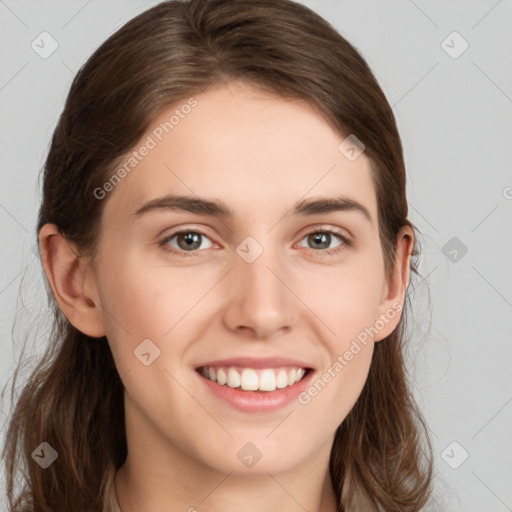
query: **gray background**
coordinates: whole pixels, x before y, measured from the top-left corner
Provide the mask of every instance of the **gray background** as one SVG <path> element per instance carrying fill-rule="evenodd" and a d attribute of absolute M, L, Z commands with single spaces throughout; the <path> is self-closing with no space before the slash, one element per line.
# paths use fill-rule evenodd
<path fill-rule="evenodd" d="M 511 331 L 512 323 L 512 64 L 512 1 L 428 1 L 424 0 L 352 1 L 319 0 L 303 2 L 330 21 L 363 54 L 374 71 L 395 112 L 403 141 L 409 178 L 408 191 L 412 220 L 422 233 L 421 275 L 414 285 L 409 359 L 415 394 L 428 422 L 436 456 L 436 490 L 430 510 L 476 512 L 512 511 L 512 357 Z M 21 352 L 23 336 L 28 336 L 27 352 L 37 356 L 43 346 L 49 325 L 41 267 L 34 253 L 36 216 L 39 200 L 38 174 L 45 158 L 49 142 L 73 75 L 97 46 L 126 21 L 156 2 L 124 1 L 28 1 L 0 0 L 0 101 L 2 120 L 0 128 L 0 294 L 1 386 L 9 380 Z M 59 46 L 53 54 L 43 59 L 30 45 L 39 45 L 39 52 L 51 50 L 51 40 L 40 34 L 46 30 Z M 9 413 L 9 399 L 1 403 L 1 426 Z"/>

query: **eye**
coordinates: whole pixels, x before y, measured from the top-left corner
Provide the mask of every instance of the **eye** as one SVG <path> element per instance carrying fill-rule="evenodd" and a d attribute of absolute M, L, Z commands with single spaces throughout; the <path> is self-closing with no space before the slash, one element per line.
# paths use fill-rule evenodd
<path fill-rule="evenodd" d="M 213 244 L 209 238 L 203 233 L 199 231 L 186 230 L 177 232 L 167 237 L 159 243 L 165 250 L 185 256 L 187 256 L 184 252 L 192 253 L 201 249 L 207 249 L 213 246 Z"/>
<path fill-rule="evenodd" d="M 322 229 L 310 233 L 303 237 L 299 245 L 303 247 L 308 247 L 313 249 L 317 249 L 328 254 L 336 253 L 343 249 L 344 246 L 349 246 L 350 242 L 347 238 L 340 234 L 328 229 Z M 330 245 L 334 242 L 337 245 Z M 305 241 L 305 244 L 302 242 Z"/>
<path fill-rule="evenodd" d="M 174 233 L 163 239 L 159 244 L 165 251 L 185 257 L 190 256 L 194 256 L 202 249 L 212 248 L 214 244 L 205 233 L 195 230 L 183 230 Z M 343 250 L 347 246 L 351 245 L 350 239 L 330 229 L 319 229 L 305 235 L 301 240 L 299 246 L 317 250 L 315 252 L 325 255 L 335 254 Z"/>

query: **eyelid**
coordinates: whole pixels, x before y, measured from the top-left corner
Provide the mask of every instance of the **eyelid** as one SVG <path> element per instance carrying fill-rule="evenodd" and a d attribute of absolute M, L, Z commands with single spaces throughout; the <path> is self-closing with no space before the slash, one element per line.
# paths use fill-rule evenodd
<path fill-rule="evenodd" d="M 317 224 L 308 226 L 299 232 L 300 239 L 307 235 L 318 232 L 327 232 L 335 234 L 348 243 L 352 243 L 354 238 L 352 234 L 346 229 L 335 226 L 328 224 Z"/>
<path fill-rule="evenodd" d="M 175 225 L 171 227 L 167 227 L 159 232 L 156 236 L 156 238 L 166 238 L 177 234 L 183 232 L 197 232 L 202 234 L 212 239 L 212 235 L 208 234 L 209 231 L 213 232 L 216 230 L 210 226 L 206 224 L 201 224 L 187 223 L 180 225 Z M 171 233 L 167 235 L 162 235 L 165 233 Z"/>

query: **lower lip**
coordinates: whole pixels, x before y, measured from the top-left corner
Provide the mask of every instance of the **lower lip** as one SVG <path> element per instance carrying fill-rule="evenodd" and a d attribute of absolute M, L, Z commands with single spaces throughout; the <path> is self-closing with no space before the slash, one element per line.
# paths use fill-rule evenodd
<path fill-rule="evenodd" d="M 310 369 L 307 374 L 298 382 L 288 387 L 271 391 L 245 391 L 216 383 L 204 377 L 196 371 L 197 375 L 210 391 L 213 395 L 226 402 L 234 408 L 241 411 L 255 413 L 272 412 L 281 409 L 295 400 L 299 394 L 308 387 L 314 372 Z"/>

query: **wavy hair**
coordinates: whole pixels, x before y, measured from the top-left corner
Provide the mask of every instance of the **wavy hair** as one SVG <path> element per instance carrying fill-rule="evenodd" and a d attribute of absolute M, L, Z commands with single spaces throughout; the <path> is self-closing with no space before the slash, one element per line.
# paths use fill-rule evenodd
<path fill-rule="evenodd" d="M 353 133 L 364 143 L 377 196 L 380 237 L 387 276 L 392 273 L 397 233 L 405 225 L 415 228 L 408 219 L 405 167 L 402 146 L 393 111 L 365 60 L 356 49 L 325 20 L 305 6 L 288 0 L 172 0 L 158 4 L 129 21 L 95 51 L 75 76 L 51 142 L 44 168 L 42 201 L 38 221 L 38 232 L 45 223 L 55 223 L 61 234 L 84 254 L 95 254 L 104 201 L 97 200 L 93 192 L 105 182 L 162 109 L 202 91 L 212 84 L 241 79 L 277 96 L 304 100 L 319 110 L 342 138 Z M 48 287 L 54 322 L 45 352 L 27 380 L 18 397 L 14 398 L 14 378 L 10 398 L 15 405 L 8 426 L 3 453 L 7 472 L 7 496 L 12 512 L 56 512 L 109 510 L 108 493 L 116 470 L 123 464 L 127 454 L 122 385 L 106 338 L 91 338 L 76 329 L 61 312 Z M 404 315 L 394 333 L 376 344 L 367 381 L 356 404 L 336 432 L 330 458 L 330 473 L 340 511 L 379 510 L 389 512 L 417 512 L 427 503 L 432 479 L 432 450 L 425 422 L 412 396 L 404 360 L 405 336 Z M 59 452 L 58 460 L 44 471 L 31 457 L 32 451 L 45 440 Z M 416 272 L 416 257 L 411 259 L 411 270 Z M 415 236 L 414 256 L 418 254 Z"/>

